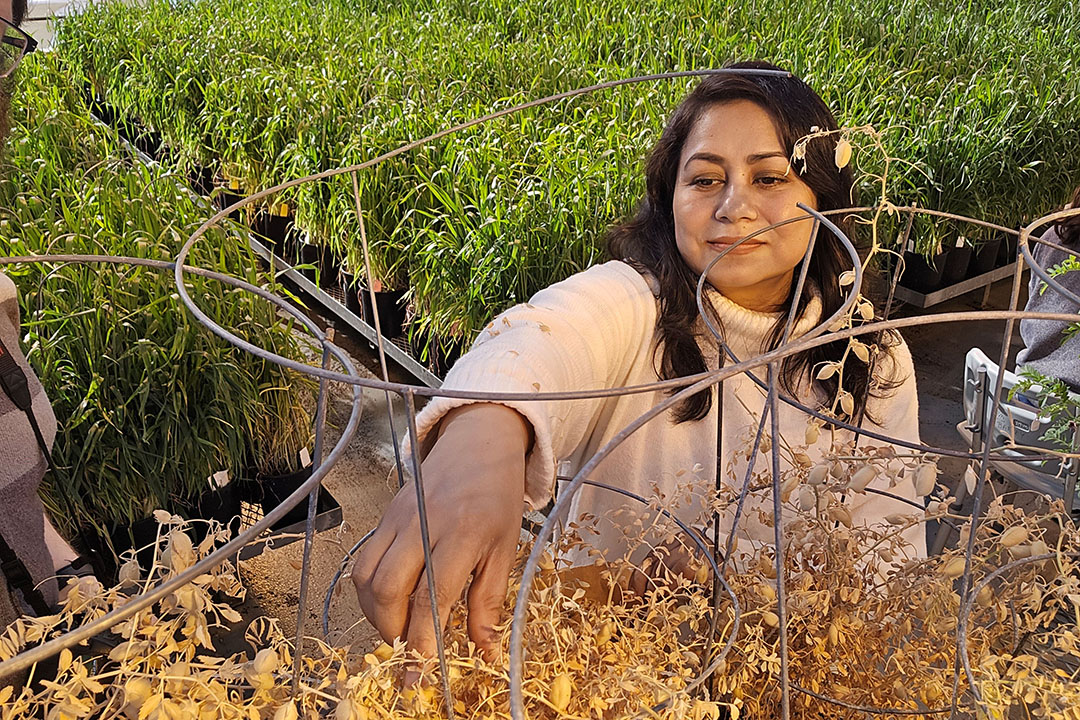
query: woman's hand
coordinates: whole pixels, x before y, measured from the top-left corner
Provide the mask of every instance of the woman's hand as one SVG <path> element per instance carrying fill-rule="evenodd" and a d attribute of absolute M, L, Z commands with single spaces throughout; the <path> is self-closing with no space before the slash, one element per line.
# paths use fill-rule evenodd
<path fill-rule="evenodd" d="M 459 599 L 471 575 L 467 602 L 469 638 L 487 653 L 494 650 L 498 639 L 494 628 L 500 621 L 520 533 L 524 499 L 525 459 L 531 443 L 531 427 L 517 411 L 501 405 L 487 403 L 464 406 L 448 413 L 441 424 L 438 440 L 422 464 L 422 471 L 441 632 L 453 603 Z M 358 557 L 352 576 L 364 614 L 388 643 L 403 636 L 411 648 L 430 656 L 436 652 L 436 631 L 433 625 L 414 483 L 409 483 L 393 498 L 376 531 Z"/>

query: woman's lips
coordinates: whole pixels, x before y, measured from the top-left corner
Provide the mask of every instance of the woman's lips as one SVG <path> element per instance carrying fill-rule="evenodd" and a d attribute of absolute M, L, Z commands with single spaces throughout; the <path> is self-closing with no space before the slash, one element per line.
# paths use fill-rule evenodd
<path fill-rule="evenodd" d="M 756 239 L 749 239 L 730 250 L 727 254 L 742 254 L 751 252 L 755 249 L 764 245 L 764 242 Z M 738 242 L 740 238 L 723 238 L 715 240 L 707 241 L 707 244 L 719 251 L 723 251 L 729 249 Z"/>

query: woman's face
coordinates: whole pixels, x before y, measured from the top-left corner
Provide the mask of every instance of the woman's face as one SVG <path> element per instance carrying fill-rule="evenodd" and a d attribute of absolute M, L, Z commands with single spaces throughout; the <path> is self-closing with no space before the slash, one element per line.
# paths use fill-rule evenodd
<path fill-rule="evenodd" d="M 712 106 L 703 113 L 689 135 L 681 152 L 673 200 L 676 244 L 684 260 L 699 276 L 718 253 L 744 236 L 788 218 L 806 215 L 796 203 L 817 209 L 815 194 L 789 167 L 788 158 L 769 113 L 748 100 L 737 100 Z M 808 247 L 812 221 L 806 220 L 779 227 L 755 237 L 728 253 L 709 270 L 708 282 L 728 298 L 746 308 L 762 311 L 779 310 L 787 298 L 795 269 Z"/>

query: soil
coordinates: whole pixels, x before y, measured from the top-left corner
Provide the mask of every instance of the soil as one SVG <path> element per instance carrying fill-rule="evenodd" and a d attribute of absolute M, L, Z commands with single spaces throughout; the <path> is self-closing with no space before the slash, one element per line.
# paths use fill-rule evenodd
<path fill-rule="evenodd" d="M 396 490 L 396 481 L 389 477 L 395 465 L 394 444 L 388 420 L 386 392 L 363 389 L 361 423 L 340 459 L 328 473 L 322 486 L 341 504 L 343 521 L 340 527 L 316 534 L 312 547 L 310 579 L 303 617 L 305 635 L 323 637 L 321 625 L 324 599 L 333 578 L 350 549 L 370 530 L 374 528 Z M 268 549 L 258 556 L 241 562 L 241 575 L 250 595 L 241 610 L 247 621 L 261 614 L 277 619 L 286 635 L 296 632 L 304 542 L 299 541 L 274 549 Z M 335 644 L 373 647 L 378 644 L 377 633 L 363 620 L 352 585 L 346 574 L 337 585 L 330 606 L 328 639 Z M 328 390 L 327 435 L 325 446 L 328 452 L 336 445 L 349 418 L 352 402 L 352 389 L 340 383 L 331 383 Z M 382 377 L 372 371 L 373 354 L 368 348 L 356 345 L 339 335 L 334 342 L 347 350 L 361 376 L 372 378 Z M 407 425 L 400 399 L 394 397 L 394 426 L 399 437 Z M 408 382 L 405 377 L 392 375 L 390 380 Z"/>

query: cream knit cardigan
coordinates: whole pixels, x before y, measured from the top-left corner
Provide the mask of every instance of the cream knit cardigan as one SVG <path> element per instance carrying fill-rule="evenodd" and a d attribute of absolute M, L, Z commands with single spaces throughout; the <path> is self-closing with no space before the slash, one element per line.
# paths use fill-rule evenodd
<path fill-rule="evenodd" d="M 613 261 L 583 271 L 536 294 L 529 302 L 509 309 L 494 320 L 447 375 L 442 388 L 524 393 L 609 388 L 656 383 L 657 301 L 647 279 L 625 262 Z M 686 522 L 701 523 L 704 503 L 714 493 L 717 459 L 717 403 L 711 413 L 704 420 L 673 424 L 670 412 L 662 413 L 634 432 L 599 465 L 590 478 L 648 497 L 658 495 L 683 501 L 677 513 Z M 558 465 L 567 461 L 573 473 L 622 429 L 667 397 L 663 392 L 648 392 L 602 399 L 504 402 L 530 421 L 536 437 L 526 465 L 526 502 L 533 508 L 543 507 L 551 496 Z M 764 391 L 743 374 L 724 381 L 722 459 L 720 464 L 730 486 L 741 488 L 750 448 L 766 398 Z M 870 401 L 870 413 L 881 425 L 865 421 L 863 426 L 903 440 L 918 442 L 918 405 L 912 361 L 907 346 L 894 347 L 881 372 L 902 383 L 888 398 Z M 606 554 L 624 552 L 623 530 L 642 510 L 618 494 L 585 485 L 573 501 L 571 519 L 585 512 L 595 516 L 600 535 L 591 541 Z M 747 310 L 713 291 L 710 297 L 722 321 L 728 346 L 740 360 L 759 354 L 764 339 L 779 316 Z M 890 513 L 915 511 L 910 505 L 867 493 L 846 500 L 856 523 L 876 523 Z M 757 509 L 772 516 L 771 498 L 748 508 L 740 522 L 739 540 L 772 545 L 773 529 L 762 523 Z M 417 424 L 423 450 L 431 444 L 425 440 L 446 412 L 469 401 L 436 397 L 419 413 Z M 780 435 L 794 445 L 805 445 L 806 414 L 781 402 L 778 409 Z M 821 316 L 820 302 L 816 299 L 791 334 L 796 338 L 811 329 Z M 882 476 L 871 485 L 914 500 L 914 489 L 909 479 L 890 489 Z M 925 556 L 924 532 L 919 525 L 904 535 L 917 555 Z M 815 462 L 827 451 L 831 433 L 825 432 L 806 452 Z M 717 367 L 717 354 L 711 336 L 704 332 L 701 343 L 709 367 Z M 754 472 L 770 476 L 771 456 L 759 453 Z M 791 470 L 789 457 L 781 456 L 781 473 Z M 729 529 L 733 508 L 725 516 Z"/>

